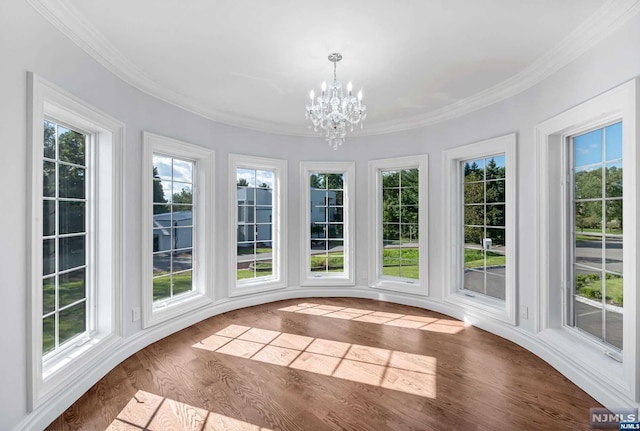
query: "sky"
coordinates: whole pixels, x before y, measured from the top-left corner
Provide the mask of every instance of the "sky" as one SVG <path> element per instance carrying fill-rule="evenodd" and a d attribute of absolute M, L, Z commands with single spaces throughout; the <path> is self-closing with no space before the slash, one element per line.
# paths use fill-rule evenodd
<path fill-rule="evenodd" d="M 622 124 L 621 122 L 599 129 L 574 137 L 575 168 L 588 167 L 597 168 L 600 166 L 592 166 L 603 163 L 603 136 L 604 138 L 604 157 L 606 162 L 615 161 L 619 162 L 608 165 L 622 167 L 620 160 L 622 159 Z"/>

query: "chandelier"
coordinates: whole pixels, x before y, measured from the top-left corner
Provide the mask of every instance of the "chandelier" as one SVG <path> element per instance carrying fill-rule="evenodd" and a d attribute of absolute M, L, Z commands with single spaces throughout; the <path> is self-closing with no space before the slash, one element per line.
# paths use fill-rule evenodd
<path fill-rule="evenodd" d="M 352 131 L 359 122 L 362 129 L 362 123 L 366 116 L 366 107 L 362 103 L 362 91 L 358 92 L 357 98 L 352 96 L 352 83 L 348 83 L 346 96 L 343 90 L 342 83 L 337 81 L 336 74 L 336 63 L 342 59 L 341 53 L 332 53 L 327 57 L 334 65 L 334 81 L 328 85 L 323 81 L 321 88 L 321 95 L 315 98 L 315 92 L 311 90 L 310 95 L 311 103 L 306 106 L 306 118 L 311 120 L 314 130 L 324 136 L 329 145 L 335 150 L 344 143 L 348 127 Z"/>

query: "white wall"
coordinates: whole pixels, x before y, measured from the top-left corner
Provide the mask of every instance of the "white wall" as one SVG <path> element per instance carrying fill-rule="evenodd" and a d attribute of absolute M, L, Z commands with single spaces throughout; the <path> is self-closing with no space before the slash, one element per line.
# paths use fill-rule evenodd
<path fill-rule="evenodd" d="M 0 358 L 0 429 L 7 430 L 18 426 L 27 414 L 26 317 L 27 225 L 26 212 L 27 144 L 26 71 L 32 71 L 125 123 L 125 220 L 140 220 L 141 208 L 140 173 L 142 130 L 216 149 L 216 192 L 219 202 L 227 202 L 227 156 L 229 152 L 289 159 L 289 283 L 294 289 L 300 284 L 296 257 L 300 251 L 296 232 L 299 228 L 299 160 L 356 160 L 356 215 L 361 220 L 367 213 L 367 160 L 421 153 L 430 154 L 429 180 L 430 282 L 431 295 L 442 296 L 442 218 L 441 157 L 445 149 L 513 132 L 518 132 L 518 217 L 519 233 L 518 292 L 520 303 L 529 306 L 529 316 L 535 316 L 533 229 L 536 203 L 531 199 L 535 191 L 535 155 L 534 128 L 537 123 L 640 74 L 640 15 L 594 48 L 537 86 L 511 99 L 457 119 L 426 128 L 394 134 L 349 139 L 338 151 L 333 151 L 320 138 L 300 138 L 266 134 L 221 125 L 181 110 L 140 92 L 112 75 L 55 29 L 23 0 L 1 0 L 0 8 L 0 148 L 4 149 L 0 162 L 0 181 L 2 193 L 0 267 L 2 300 L 0 304 L 0 342 L 4 351 Z M 124 292 L 125 338 L 142 334 L 140 322 L 130 322 L 131 308 L 140 306 L 140 227 L 136 222 L 125 225 Z M 226 297 L 228 276 L 223 271 L 227 266 L 227 209 L 220 204 L 216 209 L 217 262 L 216 291 L 218 299 Z M 362 271 L 367 269 L 367 223 L 358 223 L 356 234 L 356 271 L 358 284 L 363 286 Z M 523 329 L 533 332 L 533 319 L 520 322 Z M 406 303 L 425 304 L 407 295 L 398 299 Z M 277 297 L 256 298 L 260 303 Z M 56 409 L 67 408 L 66 401 Z"/>

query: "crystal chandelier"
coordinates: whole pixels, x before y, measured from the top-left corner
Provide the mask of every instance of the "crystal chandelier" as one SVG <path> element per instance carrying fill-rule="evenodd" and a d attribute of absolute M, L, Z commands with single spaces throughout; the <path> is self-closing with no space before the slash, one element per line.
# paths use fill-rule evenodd
<path fill-rule="evenodd" d="M 348 83 L 346 96 L 343 90 L 342 83 L 337 81 L 336 74 L 336 63 L 342 59 L 341 53 L 332 53 L 327 57 L 334 65 L 334 78 L 332 83 L 327 86 L 326 81 L 321 84 L 321 95 L 315 98 L 315 92 L 311 90 L 310 95 L 311 103 L 306 106 L 306 118 L 311 120 L 315 131 L 325 136 L 327 142 L 335 149 L 344 142 L 348 127 L 352 131 L 359 122 L 362 129 L 362 123 L 366 116 L 366 107 L 362 103 L 362 90 L 358 93 L 357 98 L 352 96 L 352 83 Z"/>

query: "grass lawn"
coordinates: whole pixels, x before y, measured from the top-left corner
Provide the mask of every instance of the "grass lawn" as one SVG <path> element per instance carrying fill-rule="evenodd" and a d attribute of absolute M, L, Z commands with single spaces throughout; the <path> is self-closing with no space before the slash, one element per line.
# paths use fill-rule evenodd
<path fill-rule="evenodd" d="M 385 248 L 383 251 L 383 262 L 382 275 L 414 279 L 419 279 L 419 252 L 418 248 Z"/>
<path fill-rule="evenodd" d="M 153 301 L 170 298 L 170 290 L 171 276 L 164 276 L 153 279 Z M 192 275 L 191 271 L 186 272 L 173 275 L 173 295 L 175 296 L 192 290 Z"/>
<path fill-rule="evenodd" d="M 484 254 L 482 250 L 469 249 L 465 249 L 464 254 L 465 268 L 473 268 L 482 267 L 485 265 Z M 497 253 L 486 251 L 486 266 L 500 266 L 506 264 L 506 256 Z"/>
<path fill-rule="evenodd" d="M 237 250 L 237 255 L 246 255 L 253 254 L 253 248 L 249 247 L 242 247 Z M 256 248 L 256 253 L 270 253 L 272 252 L 272 248 L 260 247 Z"/>

